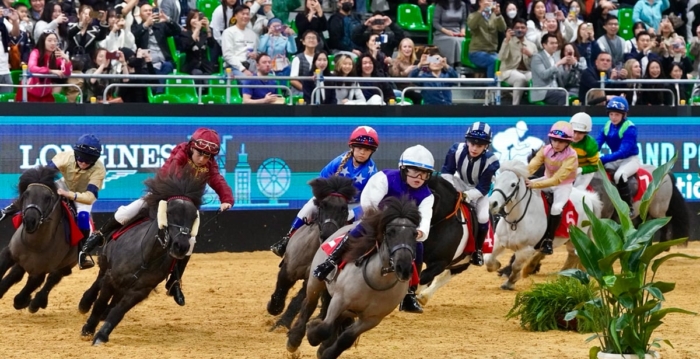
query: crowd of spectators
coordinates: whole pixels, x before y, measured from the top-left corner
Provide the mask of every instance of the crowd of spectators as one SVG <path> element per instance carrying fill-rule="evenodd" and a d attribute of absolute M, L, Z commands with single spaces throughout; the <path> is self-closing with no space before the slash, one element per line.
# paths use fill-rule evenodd
<path fill-rule="evenodd" d="M 147 102 L 150 96 L 165 91 L 156 81 L 100 78 L 74 79 L 70 74 L 170 74 L 174 72 L 196 75 L 225 74 L 266 78 L 242 83 L 241 95 L 242 103 L 282 104 L 293 95 L 313 104 L 387 104 L 403 100 L 415 104 L 452 104 L 452 90 L 431 89 L 402 91 L 413 84 L 406 82 L 326 81 L 323 77 L 457 78 L 471 72 L 498 79 L 502 86 L 534 87 L 538 89 L 505 91 L 511 99 L 503 104 L 540 103 L 560 106 L 575 97 L 590 104 L 604 103 L 611 95 L 624 94 L 632 105 L 668 105 L 688 102 L 694 87 L 683 84 L 615 84 L 616 79 L 684 79 L 697 77 L 700 58 L 700 5 L 697 0 L 622 0 L 615 2 L 604 0 L 470 0 L 371 0 L 302 0 L 301 9 L 291 16 L 278 17 L 273 10 L 273 0 L 222 0 L 210 15 L 197 11 L 197 0 L 81 0 L 1 0 L 0 23 L 0 85 L 11 85 L 14 81 L 10 74 L 26 65 L 30 73 L 57 75 L 53 79 L 30 77 L 26 100 L 52 102 L 61 91 L 71 101 L 105 100 L 111 102 Z M 425 37 L 418 37 L 397 25 L 397 7 L 404 2 L 418 5 L 431 27 L 431 45 L 426 45 Z M 104 89 L 116 82 L 154 84 L 153 89 L 118 88 L 103 99 Z M 620 11 L 631 12 L 634 24 L 626 41 L 622 36 Z M 316 80 L 277 81 L 276 76 L 316 76 Z M 10 86 L 0 86 L 0 93 L 16 92 L 16 101 L 22 100 L 22 92 Z M 454 84 L 447 82 L 420 83 L 420 86 L 445 88 Z M 76 88 L 54 86 L 69 83 L 83 88 L 83 98 L 78 98 Z M 601 74 L 613 81 L 599 91 Z M 293 90 L 291 95 L 280 90 L 281 83 Z M 570 96 L 555 88 L 565 88 Z"/>

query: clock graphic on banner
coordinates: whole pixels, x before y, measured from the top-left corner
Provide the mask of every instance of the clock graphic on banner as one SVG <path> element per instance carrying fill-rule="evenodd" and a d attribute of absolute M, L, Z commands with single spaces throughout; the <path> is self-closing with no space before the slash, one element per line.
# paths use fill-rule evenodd
<path fill-rule="evenodd" d="M 260 190 L 265 196 L 269 198 L 269 204 L 277 204 L 280 197 L 289 189 L 291 182 L 291 171 L 288 165 L 280 158 L 267 158 L 260 166 L 256 174 L 258 186 Z"/>

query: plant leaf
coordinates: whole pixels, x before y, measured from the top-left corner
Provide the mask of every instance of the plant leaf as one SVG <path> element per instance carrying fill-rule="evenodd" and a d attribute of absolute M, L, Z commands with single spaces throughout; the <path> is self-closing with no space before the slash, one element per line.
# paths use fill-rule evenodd
<path fill-rule="evenodd" d="M 649 287 L 653 287 L 658 289 L 659 290 L 663 293 L 667 293 L 674 290 L 676 284 L 672 282 L 668 282 L 656 281 L 658 282 L 653 282 L 648 284 Z"/>
<path fill-rule="evenodd" d="M 697 313 L 678 308 L 666 308 L 657 311 L 651 314 L 650 322 L 651 321 L 659 321 L 667 315 L 667 314 L 672 313 L 679 313 L 686 314 L 697 315 Z"/>
<path fill-rule="evenodd" d="M 677 239 L 658 243 L 652 245 L 645 249 L 643 254 L 640 259 L 640 262 L 648 266 L 651 260 L 653 259 L 667 249 L 675 245 L 683 243 L 688 239 L 686 238 Z"/>
<path fill-rule="evenodd" d="M 584 210 L 592 224 L 591 229 L 591 233 L 597 248 L 599 249 L 603 256 L 607 256 L 622 249 L 623 241 L 615 230 L 605 223 L 600 221 L 589 207 L 584 204 Z M 608 273 L 612 271 L 612 268 L 601 267 L 601 271 Z"/>
<path fill-rule="evenodd" d="M 599 261 L 598 264 L 602 271 L 605 268 L 613 268 L 613 265 L 616 260 L 627 253 L 625 250 L 619 250 L 619 251 L 612 253 Z"/>
<path fill-rule="evenodd" d="M 661 184 L 665 177 L 673 167 L 677 159 L 678 155 L 676 152 L 673 157 L 668 161 L 662 165 L 656 168 L 652 173 L 652 180 L 649 184 L 646 190 L 641 199 L 639 209 L 640 214 L 640 218 L 644 221 L 646 221 L 648 210 L 654 195 L 658 190 Z"/>
<path fill-rule="evenodd" d="M 672 348 L 675 349 L 671 342 L 669 340 L 665 339 L 662 341 Z"/>
<path fill-rule="evenodd" d="M 640 225 L 636 232 L 627 238 L 624 244 L 624 249 L 628 251 L 636 250 L 647 244 L 653 237 L 655 233 L 669 222 L 671 218 L 668 217 L 650 220 L 645 222 Z"/>
<path fill-rule="evenodd" d="M 589 359 L 597 359 L 597 356 L 598 354 L 601 350 L 601 348 L 597 346 L 593 347 L 592 346 L 589 350 Z M 593 338 L 588 338 L 590 339 L 585 342 L 587 342 L 595 338 L 591 337 Z"/>
<path fill-rule="evenodd" d="M 651 294 L 652 296 L 660 301 L 666 300 L 665 299 L 661 290 L 653 286 L 649 285 L 647 286 L 645 286 L 644 289 L 645 290 Z"/>
<path fill-rule="evenodd" d="M 629 205 L 621 199 L 618 191 L 615 185 L 612 184 L 602 163 L 599 160 L 598 165 L 598 173 L 602 181 L 605 191 L 612 203 L 620 220 L 620 224 L 622 228 L 622 233 L 627 234 L 634 227 L 629 216 Z"/>
<path fill-rule="evenodd" d="M 635 308 L 630 312 L 634 315 L 641 315 L 646 313 L 650 311 L 656 307 L 660 301 L 656 300 L 650 299 L 643 305 Z"/>
<path fill-rule="evenodd" d="M 579 269 L 568 269 L 563 271 L 559 272 L 559 275 L 573 278 L 577 279 L 580 283 L 584 285 L 588 285 L 590 283 L 590 279 L 589 275 L 585 272 Z"/>
<path fill-rule="evenodd" d="M 676 257 L 680 257 L 692 259 L 699 259 L 700 257 L 696 256 L 694 256 L 682 253 L 672 253 L 658 259 L 653 262 L 652 267 L 652 271 L 655 273 L 661 264 L 662 264 L 669 259 Z"/>
<path fill-rule="evenodd" d="M 603 274 L 598 265 L 598 261 L 602 258 L 602 254 L 595 244 L 580 228 L 571 225 L 570 230 L 570 238 L 582 263 L 589 275 L 593 276 L 597 281 L 602 282 Z M 587 206 L 584 202 L 584 208 Z"/>

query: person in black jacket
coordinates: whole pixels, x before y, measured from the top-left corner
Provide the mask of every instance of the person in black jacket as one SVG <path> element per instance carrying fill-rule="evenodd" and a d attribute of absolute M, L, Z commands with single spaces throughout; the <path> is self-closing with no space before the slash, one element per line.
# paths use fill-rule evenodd
<path fill-rule="evenodd" d="M 386 77 L 387 75 L 381 70 L 381 66 L 377 62 L 370 54 L 363 54 L 358 59 L 355 65 L 355 70 L 359 77 Z M 391 99 L 395 99 L 395 95 L 389 83 L 383 82 L 364 82 L 359 85 L 362 86 L 375 86 L 381 89 L 381 94 L 375 89 L 362 88 L 361 90 L 366 100 L 369 101 L 373 96 L 378 95 L 382 98 L 383 102 L 388 103 Z"/>
<path fill-rule="evenodd" d="M 314 99 L 310 98 L 312 93 L 316 87 L 316 81 L 303 81 L 302 84 L 304 101 L 308 104 L 337 104 L 336 91 L 335 89 L 319 89 L 314 95 Z M 325 51 L 315 53 L 312 63 L 311 72 L 315 77 L 320 76 L 319 81 L 327 86 L 333 86 L 333 84 L 328 82 L 323 82 L 323 77 L 333 76 L 330 70 L 328 55 Z M 319 74 L 316 73 L 318 69 Z M 316 102 L 318 98 L 320 101 Z"/>
<path fill-rule="evenodd" d="M 329 29 L 326 17 L 324 15 L 321 4 L 318 0 L 306 0 L 305 11 L 297 13 L 295 20 L 298 34 L 304 34 L 310 30 L 314 31 L 319 34 L 322 34 Z M 320 36 L 318 45 L 316 48 L 320 50 L 328 51 L 327 46 L 322 36 Z M 304 46 L 301 38 L 297 37 L 295 40 L 297 46 L 298 52 L 303 52 Z"/>
<path fill-rule="evenodd" d="M 207 75 L 214 72 L 214 64 L 210 61 L 208 52 L 210 48 L 216 44 L 208 19 L 200 12 L 196 10 L 191 10 L 188 15 L 186 21 L 186 30 L 182 35 L 181 41 L 182 49 L 185 54 L 185 63 L 183 67 L 183 72 L 194 75 Z"/>
<path fill-rule="evenodd" d="M 107 21 L 107 11 L 100 11 L 101 18 L 98 26 L 93 24 L 93 20 L 90 15 L 93 10 L 89 5 L 81 5 L 78 17 L 78 22 L 71 24 L 68 29 L 67 50 L 72 56 L 81 58 L 86 68 L 93 67 L 92 56 L 96 51 L 98 43 L 106 38 L 110 31 Z"/>
<path fill-rule="evenodd" d="M 142 22 L 132 24 L 132 32 L 134 36 L 137 49 L 146 49 L 150 50 L 150 57 L 154 68 L 157 74 L 171 74 L 174 68 L 173 61 L 167 42 L 167 37 L 177 37 L 182 33 L 177 19 L 170 19 L 163 13 L 153 14 L 152 6 L 145 2 L 140 5 L 140 14 Z"/>
<path fill-rule="evenodd" d="M 339 10 L 332 15 L 328 21 L 328 29 L 329 33 L 328 40 L 328 46 L 334 54 L 342 53 L 346 53 L 355 58 L 363 53 L 361 51 L 361 46 L 353 42 L 352 35 L 354 28 L 362 25 L 362 18 L 360 14 L 353 12 L 353 0 L 338 0 Z"/>
<path fill-rule="evenodd" d="M 606 83 L 604 87 L 614 89 L 611 91 L 594 91 L 589 94 L 588 91 L 592 89 L 601 88 L 600 73 L 605 72 L 607 79 L 616 80 L 625 79 L 627 71 L 624 69 L 620 69 L 618 74 L 618 69 L 612 69 L 612 56 L 606 52 L 600 52 L 597 57 L 594 65 L 588 67 L 581 75 L 579 90 L 579 97 L 583 105 L 593 105 L 606 102 L 607 98 L 621 93 L 620 89 L 613 83 Z M 586 97 L 589 98 L 586 104 Z"/>
<path fill-rule="evenodd" d="M 128 48 L 120 48 L 119 51 L 123 52 L 128 68 L 130 74 L 156 74 L 151 57 L 148 50 L 138 49 L 136 54 L 135 52 Z M 119 95 L 125 103 L 146 103 L 149 101 L 146 87 L 134 87 L 130 88 L 125 88 L 119 91 Z M 157 81 L 151 80 L 132 80 L 129 81 L 130 84 L 148 84 L 153 83 L 157 84 Z"/>
<path fill-rule="evenodd" d="M 405 34 L 403 30 L 387 16 L 382 15 L 381 12 L 375 12 L 373 16 L 366 21 L 362 25 L 358 26 L 353 29 L 352 38 L 353 43 L 358 44 L 364 44 L 371 35 L 378 35 L 380 40 L 381 50 L 386 56 L 391 57 L 401 41 L 405 38 Z"/>

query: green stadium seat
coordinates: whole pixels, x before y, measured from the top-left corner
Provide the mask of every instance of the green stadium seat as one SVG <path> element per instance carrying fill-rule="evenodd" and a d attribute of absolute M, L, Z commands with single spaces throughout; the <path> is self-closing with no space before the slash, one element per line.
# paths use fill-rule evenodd
<path fill-rule="evenodd" d="M 210 20 L 211 22 L 212 18 L 213 13 L 217 6 L 221 4 L 219 1 L 215 0 L 197 0 L 196 6 L 198 11 L 202 12 L 206 18 Z"/>
<path fill-rule="evenodd" d="M 232 86 L 230 93 L 230 104 L 242 104 L 242 99 L 240 91 L 240 88 L 233 88 Z M 209 90 L 209 95 L 220 96 L 226 98 L 226 87 L 210 87 Z M 226 85 L 226 80 L 222 78 L 218 79 L 209 80 L 209 84 L 220 85 Z M 237 80 L 232 80 L 230 85 L 237 85 Z"/>
<path fill-rule="evenodd" d="M 169 78 L 166 80 L 166 84 L 170 84 L 191 85 L 187 87 L 165 87 L 165 92 L 166 94 L 175 96 L 179 98 L 179 103 L 198 103 L 198 91 L 195 85 L 194 80 L 188 79 Z M 180 75 L 186 75 L 185 73 Z"/>
<path fill-rule="evenodd" d="M 14 93 L 3 93 L 1 94 L 0 95 L 0 103 L 14 102 L 15 100 L 16 94 Z"/>
<path fill-rule="evenodd" d="M 66 103 L 68 102 L 66 96 L 62 94 L 58 93 L 54 93 L 53 95 L 55 103 Z"/>
<path fill-rule="evenodd" d="M 180 103 L 178 97 L 173 95 L 166 94 L 162 94 L 158 95 L 152 96 L 149 100 L 151 104 L 162 104 L 166 103 L 171 104 L 176 104 Z"/>
<path fill-rule="evenodd" d="M 397 15 L 397 22 L 400 27 L 405 30 L 410 31 L 429 31 L 429 28 L 423 20 L 420 8 L 416 5 L 410 4 L 400 4 L 398 8 Z"/>
<path fill-rule="evenodd" d="M 433 34 L 435 30 L 434 31 L 433 24 L 433 17 L 435 5 L 430 5 L 427 10 L 427 15 L 426 24 L 428 28 L 428 45 L 433 45 Z"/>

